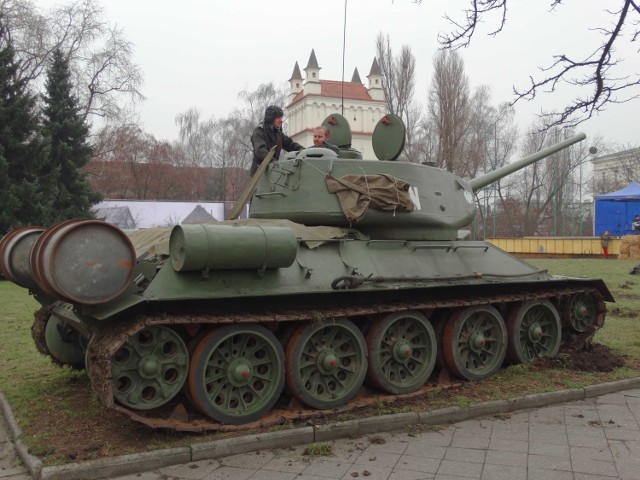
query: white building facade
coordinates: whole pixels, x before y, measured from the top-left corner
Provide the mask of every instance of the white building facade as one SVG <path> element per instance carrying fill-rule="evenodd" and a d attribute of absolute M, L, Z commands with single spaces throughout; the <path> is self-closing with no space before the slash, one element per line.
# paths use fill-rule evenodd
<path fill-rule="evenodd" d="M 352 133 L 352 147 L 362 152 L 364 159 L 375 159 L 371 141 L 372 134 L 376 124 L 386 113 L 386 103 L 382 86 L 382 74 L 375 58 L 368 76 L 368 86 L 363 85 L 356 67 L 351 82 L 323 80 L 320 75 L 320 69 L 313 49 L 305 70 L 305 78 L 303 79 L 297 61 L 290 79 L 290 92 L 287 108 L 287 133 L 291 138 L 305 147 L 313 145 L 313 129 L 318 126 L 332 113 L 342 114 L 349 122 Z"/>
<path fill-rule="evenodd" d="M 593 169 L 594 193 L 597 194 L 608 193 L 626 186 L 632 181 L 640 182 L 640 148 L 634 148 L 602 156 L 596 157 L 592 159 Z"/>

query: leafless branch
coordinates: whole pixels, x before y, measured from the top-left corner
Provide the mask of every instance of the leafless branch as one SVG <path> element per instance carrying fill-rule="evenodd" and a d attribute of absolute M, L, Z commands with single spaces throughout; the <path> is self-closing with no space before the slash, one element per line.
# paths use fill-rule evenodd
<path fill-rule="evenodd" d="M 622 4 L 618 10 L 606 10 L 615 20 L 611 27 L 597 27 L 592 29 L 603 34 L 603 41 L 599 47 L 585 56 L 576 58 L 563 53 L 554 55 L 552 65 L 540 69 L 540 77 L 529 76 L 529 87 L 524 89 L 514 88 L 515 98 L 512 105 L 523 99 L 531 100 L 540 92 L 554 92 L 559 86 L 565 84 L 577 87 L 580 92 L 571 102 L 559 110 L 544 114 L 546 129 L 556 126 L 573 127 L 592 117 L 596 113 L 605 110 L 607 105 L 628 102 L 639 97 L 640 74 L 635 72 L 629 75 L 617 75 L 616 72 L 625 60 L 615 56 L 616 46 L 623 41 L 635 42 L 640 36 L 640 8 L 637 0 L 618 0 Z M 461 48 L 469 45 L 481 19 L 496 11 L 501 13 L 497 26 L 489 35 L 494 36 L 504 28 L 507 16 L 507 0 L 469 0 L 469 7 L 463 11 L 465 22 L 458 22 L 447 16 L 453 31 L 439 36 L 439 40 L 443 48 Z M 550 7 L 552 11 L 564 4 L 562 0 L 552 0 Z M 626 35 L 622 35 L 625 28 L 631 31 Z"/>

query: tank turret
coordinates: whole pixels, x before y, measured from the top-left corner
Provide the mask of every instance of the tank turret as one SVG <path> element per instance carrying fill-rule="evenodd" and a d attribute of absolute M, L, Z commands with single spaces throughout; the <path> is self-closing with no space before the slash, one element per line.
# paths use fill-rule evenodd
<path fill-rule="evenodd" d="M 328 225 L 345 228 L 352 227 L 374 239 L 435 240 L 455 240 L 459 230 L 472 222 L 476 215 L 475 192 L 489 184 L 584 139 L 586 135 L 580 134 L 499 169 L 471 180 L 466 180 L 440 168 L 417 164 L 395 161 L 404 146 L 405 129 L 400 118 L 388 114 L 378 122 L 373 135 L 374 150 L 380 160 L 363 160 L 355 157 L 349 149 L 345 158 L 326 149 L 312 148 L 288 155 L 285 159 L 272 163 L 267 174 L 259 181 L 250 206 L 250 218 L 286 219 L 307 225 Z M 345 136 L 345 128 L 339 128 L 347 122 L 343 117 L 333 113 L 323 124 L 334 130 L 330 137 L 340 139 L 340 148 L 350 147 L 350 131 Z"/>

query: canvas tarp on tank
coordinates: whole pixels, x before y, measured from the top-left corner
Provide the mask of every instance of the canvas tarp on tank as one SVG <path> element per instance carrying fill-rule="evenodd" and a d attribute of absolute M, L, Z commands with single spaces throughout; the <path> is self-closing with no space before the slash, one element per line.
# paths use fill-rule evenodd
<path fill-rule="evenodd" d="M 640 214 L 640 184 L 633 182 L 623 189 L 605 194 L 595 196 L 594 229 L 594 234 L 598 236 L 608 229 L 610 234 L 618 236 L 633 234 L 631 223 L 636 214 Z"/>
<path fill-rule="evenodd" d="M 353 174 L 336 178 L 329 174 L 326 179 L 328 191 L 337 195 L 342 210 L 348 221 L 356 223 L 363 219 L 369 207 L 380 210 L 399 212 L 410 212 L 414 211 L 414 205 L 408 192 L 410 185 L 404 181 L 385 174 L 373 175 L 363 175 Z"/>

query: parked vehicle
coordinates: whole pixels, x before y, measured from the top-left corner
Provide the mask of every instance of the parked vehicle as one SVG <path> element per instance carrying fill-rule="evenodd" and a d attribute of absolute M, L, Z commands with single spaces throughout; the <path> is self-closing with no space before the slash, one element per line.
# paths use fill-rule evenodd
<path fill-rule="evenodd" d="M 32 328 L 37 347 L 57 362 L 87 369 L 94 389 L 103 404 L 150 426 L 183 430 L 215 429 L 259 420 L 284 398 L 293 398 L 309 409 L 337 409 L 351 402 L 365 384 L 379 392 L 401 396 L 424 387 L 437 367 L 467 381 L 480 381 L 494 374 L 506 362 L 530 362 L 541 356 L 555 356 L 564 337 L 588 342 L 605 320 L 605 301 L 615 301 L 602 280 L 553 276 L 485 242 L 470 240 L 464 229 L 476 216 L 475 193 L 493 182 L 584 139 L 581 134 L 478 178 L 466 180 L 437 167 L 395 161 L 404 145 L 404 127 L 398 117 L 386 115 L 374 131 L 374 150 L 380 160 L 365 160 L 351 147 L 350 132 L 345 118 L 336 114 L 324 120 L 341 152 L 312 147 L 264 165 L 255 181 L 249 220 L 178 226 L 163 231 L 139 232 L 130 237 L 115 226 L 96 220 L 74 219 L 48 228 L 28 227 L 13 231 L 0 242 L 0 271 L 11 281 L 29 289 L 42 306 Z"/>

